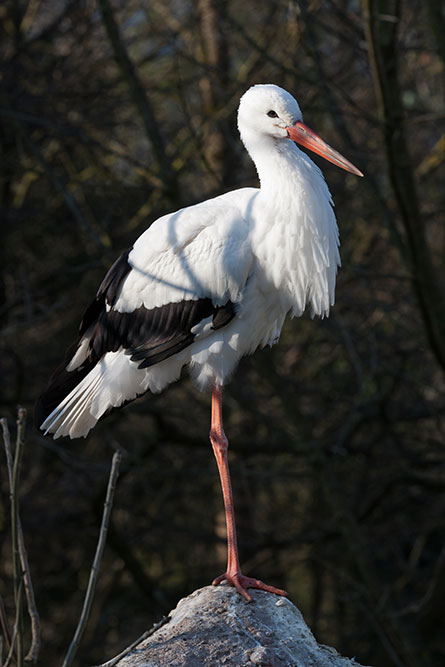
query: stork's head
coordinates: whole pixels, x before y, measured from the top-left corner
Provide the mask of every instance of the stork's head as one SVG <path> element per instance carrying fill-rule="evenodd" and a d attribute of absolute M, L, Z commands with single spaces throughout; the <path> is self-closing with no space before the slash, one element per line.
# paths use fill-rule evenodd
<path fill-rule="evenodd" d="M 357 175 L 364 176 L 361 172 L 345 158 L 326 143 L 303 122 L 302 115 L 299 105 L 292 95 L 282 88 L 273 84 L 253 85 L 241 98 L 238 113 L 238 126 L 241 137 L 249 152 L 254 149 L 256 144 L 268 144 L 270 139 L 277 141 L 286 141 L 291 140 L 307 148 L 340 167 Z"/>
<path fill-rule="evenodd" d="M 297 102 L 290 93 L 278 86 L 270 84 L 252 86 L 241 98 L 238 113 L 238 125 L 242 138 L 245 131 L 257 133 L 261 136 L 268 136 L 278 139 L 284 139 L 288 138 L 287 128 L 302 120 L 302 114 Z"/>

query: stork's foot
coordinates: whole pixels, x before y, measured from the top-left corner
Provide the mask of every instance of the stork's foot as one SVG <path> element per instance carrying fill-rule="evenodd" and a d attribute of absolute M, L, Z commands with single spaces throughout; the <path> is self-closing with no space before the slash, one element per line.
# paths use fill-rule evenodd
<path fill-rule="evenodd" d="M 225 580 L 230 585 L 235 587 L 238 593 L 245 597 L 248 602 L 252 602 L 252 598 L 248 593 L 247 588 L 252 588 L 261 590 L 282 596 L 287 596 L 287 592 L 285 590 L 279 589 L 264 583 L 257 579 L 245 576 L 240 572 L 235 572 L 233 575 L 226 572 L 213 580 L 212 585 L 216 586 Z"/>

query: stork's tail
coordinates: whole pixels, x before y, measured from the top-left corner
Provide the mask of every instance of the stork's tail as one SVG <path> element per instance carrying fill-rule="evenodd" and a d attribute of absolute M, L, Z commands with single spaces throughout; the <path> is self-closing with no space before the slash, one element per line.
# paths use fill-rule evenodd
<path fill-rule="evenodd" d="M 119 407 L 132 400 L 145 391 L 142 386 L 145 373 L 137 368 L 122 351 L 106 353 L 96 365 L 87 364 L 71 371 L 65 366 L 60 368 L 53 376 L 47 389 L 39 398 L 35 407 L 35 422 L 37 427 L 56 438 L 67 435 L 71 438 L 86 437 L 98 420 L 114 408 Z"/>
<path fill-rule="evenodd" d="M 96 367 L 69 393 L 65 397 L 46 417 L 42 422 L 40 416 L 38 417 L 39 427 L 47 434 L 53 434 L 54 439 L 65 435 L 72 438 L 81 437 L 85 437 L 97 422 L 98 418 L 92 415 L 90 409 L 100 381 L 100 377 L 97 372 Z M 45 400 L 45 393 L 39 400 L 36 406 L 36 413 Z"/>

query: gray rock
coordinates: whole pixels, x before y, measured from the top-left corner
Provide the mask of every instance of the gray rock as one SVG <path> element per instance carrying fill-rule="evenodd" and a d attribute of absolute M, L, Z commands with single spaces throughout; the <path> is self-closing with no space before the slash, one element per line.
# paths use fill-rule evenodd
<path fill-rule="evenodd" d="M 266 592 L 250 590 L 254 602 L 249 604 L 231 587 L 221 585 L 217 587 L 209 586 L 196 591 L 182 600 L 170 614 L 171 620 L 116 663 L 120 667 L 182 667 L 257 666 L 268 667 L 361 667 L 358 662 L 340 656 L 335 650 L 317 643 L 299 611 L 289 600 Z"/>

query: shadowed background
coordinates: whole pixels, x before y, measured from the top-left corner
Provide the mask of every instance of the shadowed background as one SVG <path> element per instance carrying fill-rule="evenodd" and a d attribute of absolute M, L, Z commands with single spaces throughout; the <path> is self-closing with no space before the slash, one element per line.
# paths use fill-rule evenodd
<path fill-rule="evenodd" d="M 307 316 L 286 323 L 279 346 L 243 360 L 225 396 L 225 414 L 243 570 L 287 591 L 318 638 L 365 664 L 377 666 L 429 666 L 444 659 L 445 575 L 444 527 L 445 523 L 444 378 L 445 361 L 444 250 L 444 133 L 443 80 L 445 19 L 439 3 L 408 0 L 386 2 L 343 0 L 245 2 L 226 0 L 18 1 L 0 6 L 0 124 L 1 415 L 14 420 L 18 402 L 30 409 L 74 337 L 82 314 L 111 263 L 159 215 L 234 188 L 257 184 L 256 172 L 237 135 L 236 112 L 240 95 L 253 83 L 276 83 L 296 95 L 307 123 L 366 173 L 362 180 L 312 156 L 323 169 L 335 201 L 342 242 L 337 302 L 330 319 L 312 320 Z M 197 392 L 186 377 L 160 396 L 145 396 L 99 424 L 85 442 L 46 440 L 29 424 L 22 471 L 21 514 L 42 628 L 41 665 L 59 665 L 75 630 L 95 548 L 111 458 L 116 447 L 124 452 L 109 536 L 90 621 L 77 664 L 93 664 L 113 655 L 174 606 L 179 598 L 208 583 L 225 568 L 225 526 L 218 477 L 208 437 L 210 398 Z M 10 616 L 13 610 L 7 473 L 2 462 L 0 482 L 0 591 Z"/>

